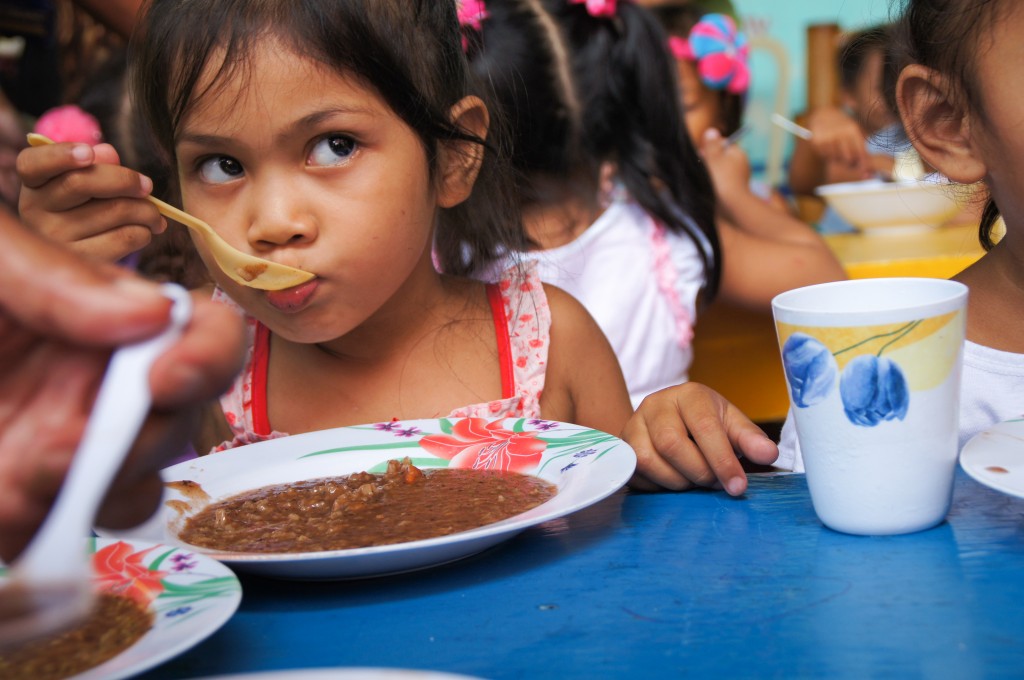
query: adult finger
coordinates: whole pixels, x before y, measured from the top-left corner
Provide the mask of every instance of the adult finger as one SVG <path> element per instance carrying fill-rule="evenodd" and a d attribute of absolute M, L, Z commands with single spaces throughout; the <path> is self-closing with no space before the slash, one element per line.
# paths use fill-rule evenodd
<path fill-rule="evenodd" d="M 85 260 L 64 248 L 48 242 L 22 225 L 8 212 L 0 210 L 0 241 L 5 245 L 0 250 L 0 315 L 10 323 L 23 326 L 35 332 L 87 345 L 112 346 L 152 336 L 167 325 L 170 304 L 158 287 L 114 266 Z"/>
<path fill-rule="evenodd" d="M 181 339 L 154 363 L 150 376 L 150 383 L 154 398 L 154 406 L 159 409 L 171 409 L 215 398 L 226 390 L 241 368 L 244 357 L 244 325 L 241 317 L 230 308 L 207 299 L 195 299 L 192 319 Z"/>

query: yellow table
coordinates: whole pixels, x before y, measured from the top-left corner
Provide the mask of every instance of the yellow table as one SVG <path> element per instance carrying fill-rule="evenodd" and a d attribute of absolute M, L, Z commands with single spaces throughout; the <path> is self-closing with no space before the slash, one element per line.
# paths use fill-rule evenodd
<path fill-rule="evenodd" d="M 771 312 L 755 312 L 720 302 L 712 305 L 699 319 L 694 340 L 694 361 L 690 374 L 690 379 L 712 386 L 756 422 L 778 422 L 785 418 L 789 403 Z M 869 235 L 858 233 L 831 235 L 824 237 L 852 279 L 898 276 L 949 278 L 976 261 L 984 253 L 978 242 L 977 225 L 971 224 L 895 234 Z"/>

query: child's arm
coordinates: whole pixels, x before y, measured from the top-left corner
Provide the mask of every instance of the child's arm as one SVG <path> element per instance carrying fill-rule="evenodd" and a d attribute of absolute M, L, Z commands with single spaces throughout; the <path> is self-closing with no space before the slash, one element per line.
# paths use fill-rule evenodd
<path fill-rule="evenodd" d="M 838 107 L 823 107 L 814 110 L 808 117 L 807 126 L 812 135 L 810 140 L 797 140 L 790 164 L 789 180 L 791 189 L 798 194 L 812 195 L 816 187 L 823 184 L 866 179 L 873 174 L 874 168 L 866 147 L 866 137 L 858 122 Z"/>
<path fill-rule="evenodd" d="M 700 152 L 711 174 L 721 214 L 718 224 L 723 254 L 722 298 L 749 308 L 766 310 L 775 294 L 797 287 L 847 278 L 844 269 L 823 239 L 809 226 L 790 214 L 771 207 L 749 188 L 749 165 L 745 153 L 737 146 L 727 144 L 715 129 L 710 129 L 702 141 Z"/>
<path fill-rule="evenodd" d="M 545 418 L 575 423 L 613 434 L 618 434 L 632 413 L 628 390 L 617 357 L 603 332 L 585 308 L 572 296 L 556 287 L 544 285 L 551 311 L 551 324 L 548 363 L 541 406 Z"/>
<path fill-rule="evenodd" d="M 116 261 L 148 244 L 153 234 L 162 232 L 166 227 L 165 220 L 145 197 L 152 191 L 151 179 L 121 165 L 117 152 L 108 144 L 96 145 L 63 143 L 25 149 L 18 155 L 17 168 L 22 185 L 19 201 L 20 216 L 25 223 L 49 239 L 66 244 L 77 252 L 105 261 Z"/>
<path fill-rule="evenodd" d="M 637 471 L 630 483 L 633 488 L 644 490 L 685 490 L 697 487 L 722 487 L 732 496 L 740 495 L 746 490 L 747 480 L 737 453 L 758 464 L 769 465 L 779 456 L 777 446 L 737 408 L 712 389 L 700 384 L 691 382 L 660 390 L 645 399 L 623 429 L 620 437 L 633 447 L 638 457 Z"/>
<path fill-rule="evenodd" d="M 551 308 L 552 323 L 547 375 L 542 407 L 545 418 L 576 423 L 620 436 L 636 450 L 638 458 L 637 470 L 629 485 L 642 490 L 666 489 L 677 490 L 721 484 L 731 495 L 742 494 L 746 487 L 746 478 L 735 452 L 739 451 L 756 463 L 769 464 L 777 458 L 777 447 L 734 406 L 711 389 L 693 382 L 665 389 L 647 397 L 633 414 L 624 378 L 614 352 L 600 328 L 579 302 L 560 289 L 545 286 Z"/>

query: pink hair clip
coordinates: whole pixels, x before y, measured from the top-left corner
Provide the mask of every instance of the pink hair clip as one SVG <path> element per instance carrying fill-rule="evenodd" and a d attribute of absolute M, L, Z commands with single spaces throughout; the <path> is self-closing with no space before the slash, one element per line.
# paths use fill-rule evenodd
<path fill-rule="evenodd" d="M 601 18 L 602 17 L 608 18 L 616 16 L 617 6 L 617 0 L 569 0 L 569 4 L 584 4 L 588 13 L 593 17 Z"/>
<path fill-rule="evenodd" d="M 485 6 L 484 0 L 460 0 L 457 11 L 458 19 L 460 26 L 472 28 L 477 31 L 481 30 L 483 20 L 490 18 Z"/>
<path fill-rule="evenodd" d="M 702 82 L 714 90 L 725 90 L 733 94 L 742 94 L 747 91 L 750 81 L 750 74 L 748 65 L 749 49 L 745 35 L 738 30 L 732 18 L 723 14 L 706 14 L 692 29 L 687 40 L 674 36 L 669 39 L 668 47 L 676 58 L 696 61 Z"/>
<path fill-rule="evenodd" d="M 463 29 L 468 28 L 478 32 L 482 30 L 482 23 L 485 19 L 489 18 L 489 14 L 486 9 L 484 0 L 459 0 L 457 10 L 458 22 Z M 468 41 L 467 36 L 463 33 L 462 40 L 463 51 L 468 50 Z"/>
<path fill-rule="evenodd" d="M 44 135 L 56 142 L 76 142 L 87 143 L 91 145 L 99 144 L 102 140 L 102 133 L 100 125 L 95 117 L 75 105 L 64 105 L 46 111 L 37 121 L 34 127 L 34 132 Z"/>

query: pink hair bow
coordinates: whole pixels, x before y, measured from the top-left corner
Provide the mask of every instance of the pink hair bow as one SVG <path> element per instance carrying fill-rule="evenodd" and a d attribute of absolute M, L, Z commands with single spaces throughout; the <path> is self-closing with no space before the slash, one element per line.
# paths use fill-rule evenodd
<path fill-rule="evenodd" d="M 489 17 L 483 0 L 459 0 L 457 7 L 457 15 L 460 26 L 464 29 L 469 28 L 477 32 L 482 31 L 482 22 Z M 464 52 L 468 51 L 469 42 L 465 33 L 462 34 L 462 47 Z"/>
<path fill-rule="evenodd" d="M 745 35 L 738 30 L 732 18 L 723 14 L 706 14 L 692 29 L 687 40 L 674 36 L 669 39 L 669 49 L 677 59 L 685 59 L 696 62 L 701 80 L 709 87 L 716 90 L 725 90 L 734 94 L 744 94 L 749 87 L 750 75 L 748 64 L 749 49 Z"/>
<path fill-rule="evenodd" d="M 102 133 L 100 125 L 96 118 L 75 105 L 64 105 L 46 111 L 37 121 L 34 127 L 34 132 L 44 135 L 56 142 L 79 142 L 93 145 L 102 142 Z"/>
<path fill-rule="evenodd" d="M 588 14 L 594 17 L 612 17 L 616 16 L 617 6 L 617 0 L 569 0 L 569 4 L 585 4 Z"/>
<path fill-rule="evenodd" d="M 458 20 L 461 27 L 468 27 L 480 31 L 482 27 L 482 21 L 490 17 L 485 6 L 484 0 L 460 0 L 457 11 Z"/>

